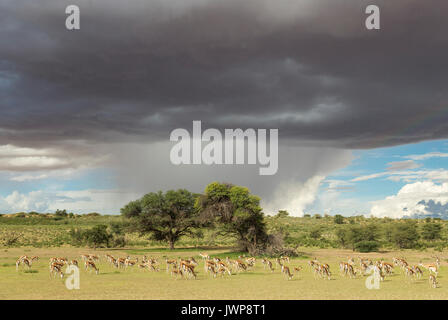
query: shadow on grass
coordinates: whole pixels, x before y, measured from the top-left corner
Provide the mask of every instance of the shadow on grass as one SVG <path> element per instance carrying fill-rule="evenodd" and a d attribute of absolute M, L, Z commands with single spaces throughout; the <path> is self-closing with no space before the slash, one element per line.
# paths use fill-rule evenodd
<path fill-rule="evenodd" d="M 2 266 L 4 267 L 15 266 L 15 263 L 3 263 Z"/>
<path fill-rule="evenodd" d="M 37 270 L 25 270 L 22 272 L 26 273 L 30 273 L 34 274 L 35 273 L 39 273 L 39 271 Z"/>
<path fill-rule="evenodd" d="M 229 247 L 209 246 L 200 246 L 196 247 L 189 247 L 177 248 L 172 250 L 168 248 L 164 247 L 147 248 L 137 249 L 116 249 L 119 250 L 124 251 L 129 254 L 142 254 L 154 252 L 158 252 L 162 253 L 173 254 L 177 252 L 193 252 L 197 251 L 218 250 L 227 250 L 231 249 L 234 247 Z"/>

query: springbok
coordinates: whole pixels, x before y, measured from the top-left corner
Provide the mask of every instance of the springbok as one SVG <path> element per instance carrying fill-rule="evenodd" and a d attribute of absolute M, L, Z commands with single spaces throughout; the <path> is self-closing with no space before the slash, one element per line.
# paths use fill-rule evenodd
<path fill-rule="evenodd" d="M 437 265 L 433 264 L 424 264 L 420 262 L 419 265 L 420 266 L 428 270 L 430 274 L 433 273 L 437 276 L 438 274 L 438 269 Z"/>
<path fill-rule="evenodd" d="M 438 283 L 437 282 L 436 276 L 435 276 L 431 274 L 429 276 L 429 285 L 433 288 L 437 288 Z"/>

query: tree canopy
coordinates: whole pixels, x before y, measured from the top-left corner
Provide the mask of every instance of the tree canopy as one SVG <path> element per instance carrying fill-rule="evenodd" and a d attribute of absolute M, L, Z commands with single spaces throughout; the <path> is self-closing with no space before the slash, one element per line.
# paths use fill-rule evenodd
<path fill-rule="evenodd" d="M 141 233 L 149 233 L 152 239 L 160 241 L 168 241 L 170 249 L 174 249 L 175 242 L 182 236 L 194 233 L 193 228 L 200 226 L 199 216 L 199 212 L 195 206 L 197 196 L 185 189 L 170 190 L 165 193 L 161 191 L 144 195 L 141 199 L 128 203 L 121 211 L 122 215 L 132 220 L 132 225 L 133 229 Z"/>
<path fill-rule="evenodd" d="M 196 206 L 200 211 L 202 220 L 210 222 L 214 226 L 220 228 L 223 233 L 235 235 L 242 250 L 253 253 L 257 252 L 266 246 L 268 238 L 264 220 L 264 215 L 260 206 L 260 198 L 251 194 L 249 188 L 224 183 L 214 182 L 207 186 L 203 195 L 199 197 Z"/>
<path fill-rule="evenodd" d="M 442 225 L 438 223 L 430 222 L 428 222 L 423 225 L 422 230 L 422 238 L 425 240 L 439 240 L 441 239 Z"/>

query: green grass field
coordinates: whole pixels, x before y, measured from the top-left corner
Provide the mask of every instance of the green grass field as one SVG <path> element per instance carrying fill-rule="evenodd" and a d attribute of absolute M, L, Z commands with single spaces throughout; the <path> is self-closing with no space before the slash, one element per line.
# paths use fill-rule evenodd
<path fill-rule="evenodd" d="M 378 290 L 370 290 L 365 287 L 366 276 L 359 276 L 355 279 L 344 278 L 339 272 L 338 261 L 347 261 L 348 257 L 368 257 L 372 259 L 383 259 L 392 263 L 392 257 L 403 257 L 412 264 L 433 262 L 435 253 L 415 251 L 392 251 L 380 253 L 357 254 L 349 250 L 299 248 L 303 256 L 290 260 L 289 267 L 302 266 L 303 270 L 299 274 L 295 274 L 292 280 L 286 280 L 277 267 L 274 273 L 264 269 L 259 258 L 253 270 L 215 279 L 204 272 L 202 260 L 196 268 L 199 272 L 197 280 L 176 279 L 166 273 L 164 257 L 174 258 L 194 256 L 199 262 L 199 252 L 205 251 L 212 256 L 227 257 L 235 257 L 236 253 L 229 253 L 229 249 L 202 250 L 186 248 L 173 251 L 154 248 L 109 249 L 95 250 L 72 248 L 34 248 L 29 247 L 5 249 L 0 250 L 0 299 L 148 299 L 152 300 L 179 299 L 274 299 L 437 299 L 448 299 L 448 264 L 442 253 L 437 253 L 442 261 L 438 278 L 439 288 L 431 288 L 428 283 L 428 273 L 425 269 L 422 280 L 408 280 L 400 268 L 396 267 L 392 276 L 387 277 Z M 48 259 L 54 256 L 61 256 L 81 261 L 79 256 L 84 253 L 93 253 L 100 256 L 99 275 L 80 269 L 80 290 L 68 290 L 65 285 L 65 279 L 51 278 L 49 274 Z M 133 267 L 126 270 L 118 270 L 108 265 L 103 257 L 107 252 L 118 258 L 129 255 L 133 258 L 146 256 L 159 258 L 160 272 L 151 272 Z M 308 259 L 315 257 L 321 262 L 331 264 L 332 280 L 316 279 L 307 264 Z M 24 254 L 29 256 L 38 255 L 41 259 L 32 266 L 32 273 L 23 268 L 16 272 L 15 259 Z"/>

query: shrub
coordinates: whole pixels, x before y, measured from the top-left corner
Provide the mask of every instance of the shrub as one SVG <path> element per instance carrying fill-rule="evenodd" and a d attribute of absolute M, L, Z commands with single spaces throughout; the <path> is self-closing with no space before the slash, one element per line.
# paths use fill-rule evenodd
<path fill-rule="evenodd" d="M 99 246 L 104 245 L 109 247 L 109 243 L 113 236 L 107 232 L 107 226 L 105 225 L 98 225 L 90 229 L 83 232 L 83 237 L 88 245 L 93 247 L 95 249 Z"/>
<path fill-rule="evenodd" d="M 310 236 L 311 238 L 316 240 L 320 238 L 322 233 L 320 229 L 321 228 L 314 228 L 314 229 L 310 231 Z"/>
<path fill-rule="evenodd" d="M 344 217 L 341 215 L 335 215 L 334 218 L 334 223 L 337 224 L 343 224 L 344 222 Z"/>
<path fill-rule="evenodd" d="M 442 224 L 436 223 L 427 222 L 423 225 L 422 230 L 422 238 L 425 240 L 437 240 L 441 239 Z"/>
<path fill-rule="evenodd" d="M 126 246 L 126 240 L 124 236 L 115 236 L 112 241 L 112 246 L 115 247 L 122 247 Z"/>
<path fill-rule="evenodd" d="M 12 231 L 10 232 L 6 232 L 1 234 L 0 237 L 0 241 L 4 246 L 9 247 L 18 246 L 19 244 L 19 240 L 23 237 L 23 233 L 15 232 L 16 231 Z"/>
<path fill-rule="evenodd" d="M 84 243 L 84 234 L 82 230 L 72 228 L 69 233 L 69 234 L 71 238 L 70 244 L 74 246 L 82 246 Z"/>
<path fill-rule="evenodd" d="M 365 253 L 368 252 L 375 252 L 379 250 L 380 244 L 378 241 L 363 241 L 355 243 L 355 250 L 361 252 Z"/>
<path fill-rule="evenodd" d="M 289 216 L 289 212 L 285 210 L 279 210 L 276 216 L 274 217 L 278 218 L 282 218 L 287 217 Z"/>
<path fill-rule="evenodd" d="M 402 223 L 395 226 L 391 233 L 391 239 L 396 246 L 401 249 L 408 248 L 414 248 L 419 238 L 417 231 L 416 223 L 411 221 Z"/>

